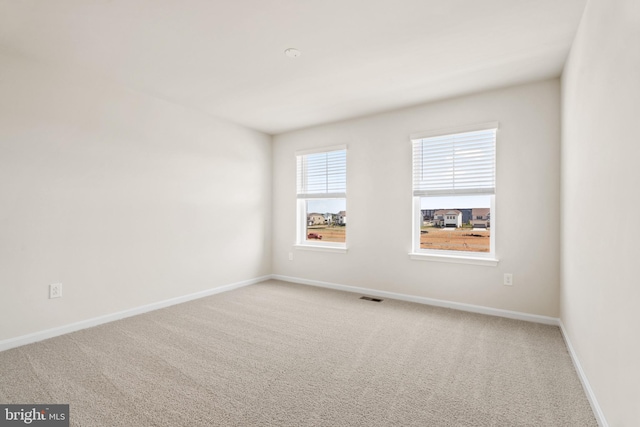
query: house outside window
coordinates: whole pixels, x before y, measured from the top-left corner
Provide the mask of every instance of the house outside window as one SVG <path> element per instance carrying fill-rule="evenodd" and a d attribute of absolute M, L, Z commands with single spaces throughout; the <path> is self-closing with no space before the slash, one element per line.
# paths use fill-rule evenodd
<path fill-rule="evenodd" d="M 333 147 L 297 152 L 297 233 L 296 246 L 302 248 L 310 248 L 342 251 L 346 249 L 347 214 L 346 209 L 346 146 Z"/>
<path fill-rule="evenodd" d="M 478 264 L 496 265 L 495 251 L 495 200 L 496 138 L 498 122 L 483 124 L 411 135 L 413 150 L 413 238 L 412 259 L 434 257 L 441 261 L 445 258 L 463 258 L 467 260 L 478 260 Z"/>

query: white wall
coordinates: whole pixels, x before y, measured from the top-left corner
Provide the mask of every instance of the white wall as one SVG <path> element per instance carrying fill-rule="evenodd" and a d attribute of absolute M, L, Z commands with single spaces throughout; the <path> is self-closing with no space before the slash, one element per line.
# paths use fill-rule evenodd
<path fill-rule="evenodd" d="M 562 201 L 562 270 L 561 317 L 577 355 L 608 423 L 612 426 L 640 426 L 640 280 L 638 276 L 640 253 L 640 143 L 637 127 L 640 116 L 640 3 L 636 0 L 590 0 L 586 9 L 563 76 Z M 625 222 L 609 221 L 602 212 L 620 212 Z"/>
<path fill-rule="evenodd" d="M 2 54 L 0 64 L 0 340 L 18 336 L 260 276 L 270 274 L 271 144 L 270 137 L 109 83 Z M 48 284 L 63 282 L 63 298 L 48 300 Z"/>
<path fill-rule="evenodd" d="M 555 317 L 559 315 L 559 224 L 560 82 L 555 79 L 438 102 L 379 115 L 274 136 L 273 159 L 273 239 L 273 274 L 426 297 Z M 497 151 L 497 254 L 500 259 L 499 267 L 452 264 L 410 260 L 408 254 L 411 249 L 411 146 L 408 135 L 417 132 L 496 120 L 500 122 Z M 294 251 L 295 235 L 295 150 L 341 144 L 348 144 L 348 254 Z M 514 287 L 502 286 L 505 272 L 514 273 Z M 288 252 L 294 252 L 294 261 L 288 261 Z"/>

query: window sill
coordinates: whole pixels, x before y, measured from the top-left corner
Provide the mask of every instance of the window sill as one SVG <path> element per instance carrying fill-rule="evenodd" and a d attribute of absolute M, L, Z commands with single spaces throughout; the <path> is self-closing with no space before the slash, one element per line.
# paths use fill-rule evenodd
<path fill-rule="evenodd" d="M 320 252 L 339 253 L 347 253 L 348 249 L 345 247 L 326 246 L 314 245 L 309 245 L 297 244 L 293 246 L 297 250 L 316 251 Z"/>
<path fill-rule="evenodd" d="M 499 260 L 494 258 L 474 257 L 470 256 L 450 255 L 419 253 L 413 252 L 409 254 L 410 259 L 415 260 L 450 263 L 467 264 L 475 265 L 492 266 L 494 267 L 498 265 Z"/>

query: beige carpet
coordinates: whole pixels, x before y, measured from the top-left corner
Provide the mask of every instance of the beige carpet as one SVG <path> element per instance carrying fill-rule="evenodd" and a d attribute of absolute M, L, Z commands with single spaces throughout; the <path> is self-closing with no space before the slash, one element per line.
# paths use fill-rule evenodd
<path fill-rule="evenodd" d="M 72 426 L 505 426 L 597 426 L 558 328 L 554 327 L 390 300 L 379 303 L 362 300 L 355 294 L 270 281 L 0 353 L 0 403 L 70 403 Z"/>

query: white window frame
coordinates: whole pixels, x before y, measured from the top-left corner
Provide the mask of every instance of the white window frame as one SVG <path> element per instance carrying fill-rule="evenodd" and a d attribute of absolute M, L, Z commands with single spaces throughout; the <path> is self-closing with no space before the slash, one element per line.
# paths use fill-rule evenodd
<path fill-rule="evenodd" d="M 490 196 L 491 227 L 490 240 L 490 253 L 461 251 L 425 249 L 420 248 L 420 234 L 422 222 L 421 199 L 426 195 L 416 195 L 416 190 L 412 191 L 413 206 L 412 211 L 412 252 L 409 253 L 410 259 L 417 260 L 469 264 L 491 266 L 497 266 L 499 261 L 496 255 L 496 241 L 497 217 L 495 207 L 496 190 L 494 176 L 494 190 L 492 194 L 484 194 Z M 424 132 L 410 135 L 410 140 L 413 148 L 414 143 L 423 139 L 492 129 L 496 129 L 495 150 L 497 146 L 499 123 L 495 122 L 484 123 Z M 464 190 L 458 191 L 454 190 L 449 193 L 440 193 L 441 196 L 456 197 L 479 195 L 474 190 Z M 412 176 L 414 166 L 412 161 Z"/>
<path fill-rule="evenodd" d="M 296 243 L 294 247 L 299 250 L 310 250 L 328 252 L 343 253 L 347 253 L 347 242 L 348 236 L 345 236 L 345 242 L 325 242 L 318 240 L 307 240 L 307 201 L 312 200 L 320 200 L 341 199 L 345 200 L 345 210 L 346 208 L 346 153 L 345 155 L 345 184 L 344 191 L 332 192 L 317 192 L 313 194 L 307 194 L 301 193 L 299 180 L 301 180 L 300 171 L 297 172 L 296 180 L 298 188 L 296 198 Z M 347 151 L 347 145 L 340 145 L 336 146 L 324 147 L 313 149 L 296 151 L 296 164 L 298 169 L 302 157 L 312 154 L 325 153 L 336 151 Z"/>

